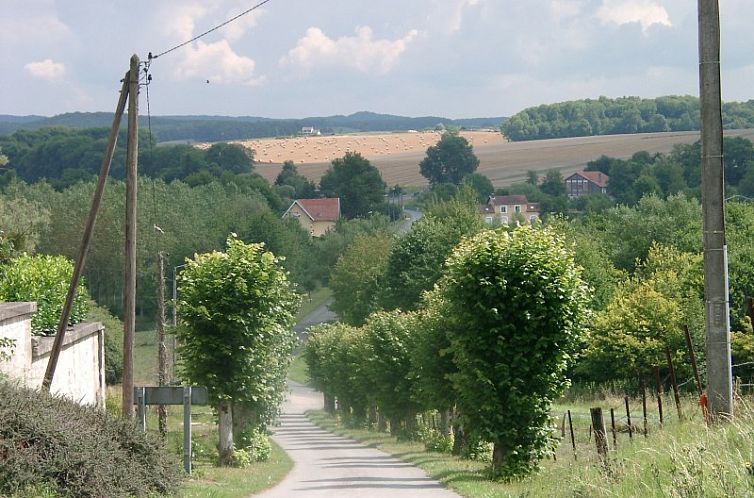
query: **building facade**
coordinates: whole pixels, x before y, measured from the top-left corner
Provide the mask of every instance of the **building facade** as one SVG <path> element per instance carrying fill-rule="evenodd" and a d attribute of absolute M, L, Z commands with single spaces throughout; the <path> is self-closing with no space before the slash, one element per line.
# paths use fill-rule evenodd
<path fill-rule="evenodd" d="M 282 216 L 284 218 L 293 217 L 297 219 L 301 225 L 312 237 L 318 237 L 335 228 L 337 221 L 340 217 L 340 198 L 323 198 L 321 199 L 299 199 L 295 200 Z"/>

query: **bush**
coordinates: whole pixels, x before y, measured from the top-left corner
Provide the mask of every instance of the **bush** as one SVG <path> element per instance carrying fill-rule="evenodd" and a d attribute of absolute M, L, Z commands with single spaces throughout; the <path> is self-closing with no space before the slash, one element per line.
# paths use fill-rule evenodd
<path fill-rule="evenodd" d="M 122 379 L 123 363 L 123 356 L 122 352 L 123 342 L 123 322 L 114 316 L 105 308 L 98 305 L 93 301 L 90 301 L 87 320 L 101 322 L 105 329 L 105 376 L 107 385 L 112 385 L 120 383 Z"/>
<path fill-rule="evenodd" d="M 53 496 L 70 497 L 126 497 L 170 494 L 175 491 L 180 479 L 181 471 L 174 457 L 165 450 L 157 439 L 139 430 L 131 421 L 113 418 L 105 413 L 92 407 L 83 407 L 59 396 L 52 396 L 46 393 L 18 387 L 8 382 L 0 382 L 0 495 L 26 494 L 29 490 L 48 489 Z"/>
<path fill-rule="evenodd" d="M 425 451 L 445 453 L 451 453 L 453 446 L 453 438 L 451 434 L 444 434 L 436 429 L 424 427 L 420 427 L 417 433 L 417 438 L 425 444 Z"/>
<path fill-rule="evenodd" d="M 13 259 L 0 271 L 0 301 L 37 301 L 37 311 L 32 318 L 32 332 L 37 335 L 51 335 L 55 333 L 60 318 L 73 271 L 73 264 L 64 257 L 60 256 L 36 255 L 32 256 L 24 255 Z M 88 295 L 82 279 L 78 285 L 76 296 L 69 321 L 69 325 L 73 325 L 84 320 L 88 310 Z"/>
<path fill-rule="evenodd" d="M 272 450 L 272 446 L 266 433 L 257 427 L 251 430 L 247 430 L 242 432 L 237 443 L 242 450 L 246 452 L 251 461 L 260 462 L 264 462 L 268 460 Z"/>

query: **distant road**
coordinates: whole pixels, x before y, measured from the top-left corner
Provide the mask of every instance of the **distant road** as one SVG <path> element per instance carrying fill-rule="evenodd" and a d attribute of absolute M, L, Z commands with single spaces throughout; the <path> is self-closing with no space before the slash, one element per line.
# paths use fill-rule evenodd
<path fill-rule="evenodd" d="M 603 155 L 625 159 L 640 151 L 667 153 L 678 143 L 689 144 L 699 140 L 699 131 L 687 132 L 678 132 L 596 136 L 519 142 L 483 143 L 474 146 L 474 152 L 480 160 L 478 172 L 487 176 L 497 188 L 524 181 L 528 170 L 543 172 L 553 168 L 560 169 L 564 176 L 581 169 L 589 162 Z M 387 184 L 409 186 L 426 184 L 426 179 L 420 175 L 418 165 L 425 155 L 422 150 L 370 158 L 370 162 L 378 168 Z M 328 162 L 296 164 L 300 172 L 316 182 L 331 164 Z M 281 165 L 269 164 L 257 164 L 256 169 L 261 175 L 274 181 Z M 741 130 L 725 130 L 726 136 L 742 136 L 754 141 L 754 129 Z M 394 134 L 398 141 L 401 134 Z"/>

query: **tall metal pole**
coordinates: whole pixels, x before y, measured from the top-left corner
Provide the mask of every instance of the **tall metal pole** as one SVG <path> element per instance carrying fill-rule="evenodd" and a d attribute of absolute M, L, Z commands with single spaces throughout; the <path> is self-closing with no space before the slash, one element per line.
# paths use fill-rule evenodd
<path fill-rule="evenodd" d="M 137 195 L 138 132 L 139 60 L 138 56 L 134 54 L 130 59 L 128 113 L 127 181 L 125 254 L 124 283 L 124 328 L 122 406 L 122 412 L 125 418 L 133 418 L 133 351 L 135 330 L 136 276 Z"/>
<path fill-rule="evenodd" d="M 52 348 L 42 385 L 43 389 L 49 391 L 51 386 L 71 313 L 77 287 L 84 268 L 86 258 L 94 231 L 97 216 L 105 188 L 108 175 L 115 149 L 121 120 L 124 112 L 129 89 L 128 83 L 129 73 L 125 74 L 110 133 L 98 180 L 74 269 Z"/>
<path fill-rule="evenodd" d="M 707 362 L 709 411 L 713 418 L 722 415 L 732 416 L 733 412 L 728 286 L 727 251 L 725 236 L 724 194 L 720 70 L 720 33 L 718 0 L 698 0 L 699 30 L 701 127 L 703 230 L 705 298 L 705 320 L 707 344 Z"/>

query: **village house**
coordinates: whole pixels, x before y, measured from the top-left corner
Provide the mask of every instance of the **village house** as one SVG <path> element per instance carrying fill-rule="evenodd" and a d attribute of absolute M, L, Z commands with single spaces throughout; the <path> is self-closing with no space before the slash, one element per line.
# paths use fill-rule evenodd
<path fill-rule="evenodd" d="M 581 171 L 573 174 L 565 179 L 566 191 L 569 199 L 574 199 L 584 195 L 595 194 L 607 194 L 607 186 L 609 179 L 608 175 L 598 171 Z"/>
<path fill-rule="evenodd" d="M 516 222 L 526 222 L 533 223 L 540 217 L 539 204 L 529 202 L 525 195 L 506 195 L 500 196 L 490 195 L 486 205 L 481 206 L 480 211 L 483 221 L 488 224 L 506 224 Z"/>
<path fill-rule="evenodd" d="M 284 218 L 293 217 L 297 219 L 301 225 L 311 236 L 318 237 L 335 228 L 336 223 L 340 216 L 340 198 L 322 198 L 320 199 L 296 199 L 285 212 L 282 217 Z"/>

